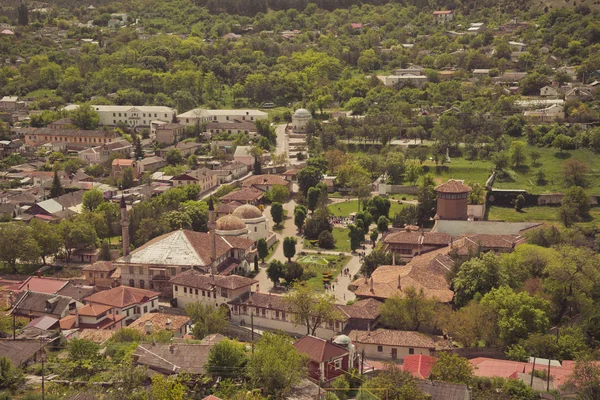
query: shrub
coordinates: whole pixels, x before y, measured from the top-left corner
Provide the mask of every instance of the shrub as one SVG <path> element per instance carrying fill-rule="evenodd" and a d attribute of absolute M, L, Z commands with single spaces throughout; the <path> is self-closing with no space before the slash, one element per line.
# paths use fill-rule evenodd
<path fill-rule="evenodd" d="M 318 243 L 319 247 L 326 249 L 331 249 L 335 248 L 335 240 L 331 232 L 327 231 L 324 231 L 319 234 L 318 239 Z"/>

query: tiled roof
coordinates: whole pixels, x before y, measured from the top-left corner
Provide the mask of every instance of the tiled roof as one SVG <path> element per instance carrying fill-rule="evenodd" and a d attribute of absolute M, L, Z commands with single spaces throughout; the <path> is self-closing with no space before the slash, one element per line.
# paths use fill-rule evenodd
<path fill-rule="evenodd" d="M 421 391 L 427 395 L 431 396 L 432 399 L 455 400 L 462 400 L 471 399 L 471 390 L 467 385 L 438 381 L 419 381 L 417 384 Z"/>
<path fill-rule="evenodd" d="M 74 301 L 72 298 L 53 294 L 41 293 L 30 291 L 24 291 L 15 303 L 16 305 L 13 309 L 13 313 L 20 315 L 29 315 L 30 312 L 34 313 L 50 315 L 60 316 L 66 308 L 68 308 L 70 303 Z"/>
<path fill-rule="evenodd" d="M 409 355 L 404 357 L 403 364 L 403 371 L 411 373 L 415 378 L 420 379 L 428 379 L 431 371 L 431 367 L 434 365 L 438 358 L 434 357 L 420 354 L 418 355 Z"/>
<path fill-rule="evenodd" d="M 437 341 L 426 335 L 415 331 L 404 331 L 384 329 L 378 329 L 374 331 L 365 331 L 353 330 L 348 335 L 351 340 L 364 344 L 369 344 L 393 346 L 404 347 L 422 348 L 435 349 L 439 345 Z"/>
<path fill-rule="evenodd" d="M 166 344 L 140 344 L 133 355 L 137 364 L 148 366 L 151 369 L 162 372 L 176 374 L 184 371 L 193 374 L 204 374 L 205 371 L 204 366 L 208 358 L 209 352 L 212 346 L 195 344 L 179 344 L 173 345 L 171 353 L 170 345 Z"/>
<path fill-rule="evenodd" d="M 22 283 L 10 289 L 17 291 L 30 290 L 32 291 L 42 293 L 52 294 L 56 293 L 69 282 L 65 280 L 61 280 L 50 278 L 45 278 L 34 276 L 28 278 Z"/>
<path fill-rule="evenodd" d="M 108 261 L 98 261 L 90 265 L 87 265 L 83 267 L 82 271 L 87 272 L 110 272 L 117 268 L 118 267 L 114 266 L 112 262 Z"/>
<path fill-rule="evenodd" d="M 116 330 L 102 330 L 96 329 L 84 328 L 79 330 L 78 335 L 78 339 L 84 339 L 92 341 L 98 343 L 103 343 L 111 338 L 116 332 Z"/>
<path fill-rule="evenodd" d="M 179 274 L 171 279 L 168 283 L 206 290 L 210 290 L 216 286 L 232 290 L 250 286 L 259 282 L 256 280 L 236 275 L 230 275 L 226 276 L 218 275 L 207 275 L 192 269 L 190 269 Z"/>
<path fill-rule="evenodd" d="M 398 232 L 392 233 L 384 237 L 384 243 L 389 244 L 407 244 L 416 245 L 420 244 L 425 245 L 448 245 L 451 240 L 451 236 L 445 233 L 427 232 L 422 233 L 414 231 L 402 231 Z"/>
<path fill-rule="evenodd" d="M 59 320 L 56 318 L 51 317 L 47 316 L 43 316 L 36 318 L 31 321 L 27 324 L 25 328 L 36 328 L 42 330 L 48 330 L 52 328 L 57 324 Z"/>
<path fill-rule="evenodd" d="M 188 316 L 159 313 L 146 313 L 129 325 L 128 327 L 137 330 L 142 333 L 146 334 L 145 326 L 147 321 L 151 321 L 153 332 L 156 332 L 167 329 L 167 321 L 170 321 L 170 330 L 177 333 L 182 327 L 191 321 Z"/>
<path fill-rule="evenodd" d="M 152 297 L 157 297 L 160 293 L 148 290 L 126 286 L 118 286 L 118 287 L 96 293 L 84 299 L 86 302 L 95 303 L 121 308 L 135 304 L 140 304 L 149 301 Z"/>
<path fill-rule="evenodd" d="M 91 295 L 96 292 L 95 288 L 91 286 L 84 286 L 76 285 L 69 281 L 65 286 L 58 291 L 57 294 L 75 299 L 76 300 L 82 302 L 84 298 Z"/>
<path fill-rule="evenodd" d="M 273 185 L 277 184 L 286 186 L 290 183 L 283 177 L 279 175 L 266 174 L 264 175 L 254 175 L 250 177 L 243 181 L 243 186 L 246 187 L 257 185 Z"/>
<path fill-rule="evenodd" d="M 221 399 L 215 396 L 211 395 L 205 397 L 201 400 L 221 400 Z"/>
<path fill-rule="evenodd" d="M 238 191 L 231 192 L 221 198 L 222 202 L 230 202 L 234 201 L 239 202 L 253 201 L 257 201 L 264 197 L 264 193 L 261 191 L 252 187 L 245 187 Z"/>
<path fill-rule="evenodd" d="M 68 129 L 35 128 L 30 128 L 28 134 L 32 134 L 38 136 L 61 136 L 84 137 L 115 138 L 119 137 L 117 133 L 108 131 L 98 130 L 90 130 Z"/>
<path fill-rule="evenodd" d="M 442 193 L 467 193 L 472 191 L 472 188 L 470 186 L 466 185 L 461 181 L 457 180 L 452 180 L 452 179 L 448 181 L 435 187 L 435 191 Z"/>
<path fill-rule="evenodd" d="M 288 311 L 289 307 L 284 302 L 283 296 L 269 293 L 251 292 L 248 296 L 244 296 L 240 298 L 234 300 L 229 303 L 236 304 L 243 304 L 248 306 L 252 306 L 262 308 L 268 308 L 276 310 Z"/>
<path fill-rule="evenodd" d="M 129 159 L 120 159 L 116 158 L 118 159 L 114 159 L 112 163 L 112 166 L 132 166 L 135 160 Z"/>
<path fill-rule="evenodd" d="M 39 341 L 26 341 L 20 340 L 16 341 L 10 340 L 0 340 L 0 353 L 1 355 L 9 358 L 15 366 L 19 366 L 31 358 L 34 354 L 40 350 L 40 345 Z"/>
<path fill-rule="evenodd" d="M 375 320 L 379 317 L 380 313 L 380 308 L 382 303 L 374 299 L 371 298 L 357 301 L 351 305 L 338 305 L 337 307 L 345 314 L 350 318 L 359 319 Z"/>
<path fill-rule="evenodd" d="M 220 214 L 227 213 L 232 213 L 235 209 L 241 205 L 243 204 L 235 201 L 231 202 L 218 204 L 215 208 L 216 213 Z"/>
<path fill-rule="evenodd" d="M 296 350 L 300 353 L 307 355 L 313 362 L 319 363 L 326 362 L 348 354 L 347 350 L 335 344 L 324 339 L 309 335 L 308 335 L 294 343 Z"/>
<path fill-rule="evenodd" d="M 96 317 L 110 310 L 111 310 L 112 307 L 110 306 L 98 304 L 87 304 L 77 310 L 77 311 L 80 316 L 92 316 Z"/>

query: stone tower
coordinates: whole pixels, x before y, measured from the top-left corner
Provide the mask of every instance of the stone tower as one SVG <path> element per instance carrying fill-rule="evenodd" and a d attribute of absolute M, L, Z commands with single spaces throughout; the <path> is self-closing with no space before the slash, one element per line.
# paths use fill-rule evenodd
<path fill-rule="evenodd" d="M 435 190 L 437 193 L 437 218 L 443 220 L 468 220 L 468 198 L 469 194 L 472 190 L 472 188 L 466 185 L 461 181 L 452 179 L 447 182 L 437 186 Z"/>
<path fill-rule="evenodd" d="M 123 255 L 124 256 L 128 255 L 130 251 L 129 236 L 129 221 L 127 217 L 127 213 L 125 201 L 123 194 L 120 201 L 121 218 L 120 222 L 122 230 Z"/>
<path fill-rule="evenodd" d="M 208 202 L 208 213 L 209 211 L 208 225 L 210 242 L 211 260 L 212 264 L 211 265 L 211 269 L 212 273 L 216 273 L 216 262 L 217 258 L 216 251 L 216 222 L 213 199 L 211 195 Z"/>

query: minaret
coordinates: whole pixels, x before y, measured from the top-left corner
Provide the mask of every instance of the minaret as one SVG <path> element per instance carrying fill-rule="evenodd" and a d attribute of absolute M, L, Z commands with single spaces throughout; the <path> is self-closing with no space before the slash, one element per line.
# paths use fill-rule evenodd
<path fill-rule="evenodd" d="M 216 269 L 216 257 L 217 259 L 216 250 L 216 235 L 215 228 L 216 230 L 216 225 L 213 200 L 211 195 L 209 199 L 208 204 L 209 218 L 208 220 L 209 238 L 211 253 L 211 261 L 212 263 L 211 268 L 211 272 L 215 273 Z"/>
<path fill-rule="evenodd" d="M 120 202 L 121 218 L 120 225 L 121 223 L 122 231 L 123 255 L 124 256 L 128 255 L 130 250 L 129 239 L 129 222 L 127 216 L 126 204 L 125 203 L 124 196 L 122 195 Z"/>

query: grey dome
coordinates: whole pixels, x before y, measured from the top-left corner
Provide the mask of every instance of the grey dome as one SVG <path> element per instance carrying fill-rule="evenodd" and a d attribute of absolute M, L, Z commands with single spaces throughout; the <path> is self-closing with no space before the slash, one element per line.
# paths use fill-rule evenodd
<path fill-rule="evenodd" d="M 293 117 L 298 118 L 312 118 L 312 114 L 307 110 L 303 108 L 299 108 L 294 112 Z"/>
<path fill-rule="evenodd" d="M 341 345 L 347 346 L 345 345 L 351 344 L 351 340 L 348 336 L 344 335 L 339 335 L 332 341 L 336 344 Z"/>

